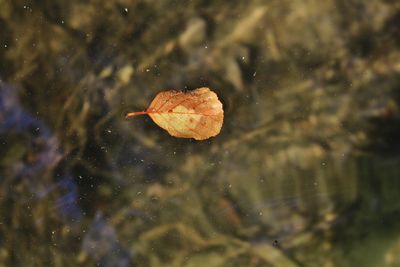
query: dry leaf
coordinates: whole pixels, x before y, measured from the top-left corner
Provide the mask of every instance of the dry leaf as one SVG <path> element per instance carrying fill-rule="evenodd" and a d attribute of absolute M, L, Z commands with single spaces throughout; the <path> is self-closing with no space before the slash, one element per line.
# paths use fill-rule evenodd
<path fill-rule="evenodd" d="M 223 122 L 224 113 L 222 104 L 215 93 L 208 88 L 204 87 L 187 92 L 173 90 L 160 92 L 154 99 L 146 111 L 128 113 L 127 117 L 139 115 L 148 114 L 157 125 L 166 130 L 172 136 L 184 138 L 193 138 L 197 140 L 203 140 L 215 136 L 220 132 Z"/>

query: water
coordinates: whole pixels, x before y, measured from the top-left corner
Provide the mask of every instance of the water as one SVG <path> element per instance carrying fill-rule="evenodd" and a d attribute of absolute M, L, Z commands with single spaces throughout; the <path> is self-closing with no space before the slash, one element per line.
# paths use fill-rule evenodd
<path fill-rule="evenodd" d="M 276 266 L 280 267 L 299 266 L 400 266 L 399 136 L 400 68 L 399 5 L 392 1 L 311 1 L 167 1 L 51 2 L 0 1 L 0 266 Z M 167 89 L 190 90 L 205 86 L 212 88 L 223 102 L 225 115 L 221 134 L 204 141 L 174 138 L 145 116 L 127 120 L 125 116 L 128 112 L 145 110 L 157 93 Z"/>

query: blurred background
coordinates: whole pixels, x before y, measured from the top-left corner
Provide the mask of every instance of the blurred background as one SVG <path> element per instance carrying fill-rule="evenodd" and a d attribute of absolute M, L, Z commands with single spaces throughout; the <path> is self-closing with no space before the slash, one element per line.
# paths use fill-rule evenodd
<path fill-rule="evenodd" d="M 152 266 L 183 267 L 262 266 L 271 267 L 333 266 L 400 267 L 400 2 L 396 0 L 251 0 L 247 1 L 199 0 L 116 0 L 112 1 L 0 0 L 0 266 Z M 145 110 L 158 91 L 169 89 L 193 89 L 203 86 L 211 87 L 224 103 L 225 119 L 221 134 L 203 142 L 171 137 L 145 116 L 126 120 L 126 112 Z"/>

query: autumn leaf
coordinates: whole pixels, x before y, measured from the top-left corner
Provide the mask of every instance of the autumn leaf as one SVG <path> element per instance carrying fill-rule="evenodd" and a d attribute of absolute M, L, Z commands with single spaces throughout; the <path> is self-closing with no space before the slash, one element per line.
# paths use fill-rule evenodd
<path fill-rule="evenodd" d="M 197 140 L 203 140 L 217 135 L 220 131 L 223 123 L 224 114 L 222 104 L 215 93 L 208 88 L 204 87 L 187 92 L 173 90 L 160 92 L 154 99 L 146 111 L 128 113 L 126 117 L 131 117 L 145 114 L 149 115 L 156 124 L 167 131 L 172 136 L 183 138 L 193 138 Z"/>

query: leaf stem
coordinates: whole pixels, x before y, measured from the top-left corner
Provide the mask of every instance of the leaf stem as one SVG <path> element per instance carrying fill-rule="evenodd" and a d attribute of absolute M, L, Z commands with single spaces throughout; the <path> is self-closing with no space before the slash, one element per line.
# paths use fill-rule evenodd
<path fill-rule="evenodd" d="M 144 115 L 150 113 L 147 111 L 141 111 L 139 112 L 132 112 L 127 114 L 126 117 L 127 118 L 140 115 Z"/>

